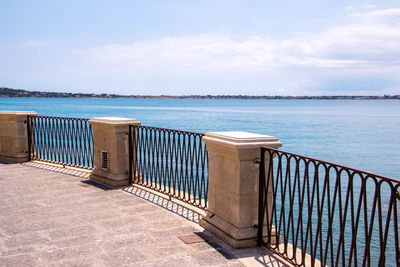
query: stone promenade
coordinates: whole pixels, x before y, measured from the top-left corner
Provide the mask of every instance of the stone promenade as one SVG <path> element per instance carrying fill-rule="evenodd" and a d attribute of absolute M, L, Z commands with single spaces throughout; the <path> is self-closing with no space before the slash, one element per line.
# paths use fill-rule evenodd
<path fill-rule="evenodd" d="M 88 172 L 35 162 L 19 164 L 0 164 L 0 266 L 181 266 L 254 266 L 258 265 L 277 266 L 287 266 L 263 248 L 234 250 L 198 225 L 199 213 L 151 192 L 135 187 L 113 189 L 88 180 Z M 187 235 L 198 243 L 187 244 L 179 238 Z"/>

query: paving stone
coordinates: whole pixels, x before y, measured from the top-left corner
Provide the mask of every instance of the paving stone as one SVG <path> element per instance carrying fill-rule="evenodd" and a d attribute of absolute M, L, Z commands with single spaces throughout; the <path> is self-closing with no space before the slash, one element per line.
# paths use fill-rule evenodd
<path fill-rule="evenodd" d="M 194 266 L 220 264 L 229 262 L 238 263 L 237 259 L 228 259 L 209 246 L 200 249 L 185 245 L 176 236 L 203 230 L 199 225 L 170 211 L 177 208 L 166 200 L 156 196 L 149 197 L 149 192 L 144 196 L 156 203 L 123 191 L 125 189 L 105 190 L 84 182 L 87 179 L 56 171 L 55 166 L 51 169 L 41 168 L 39 164 L 0 164 L 0 266 L 181 266 Z"/>
<path fill-rule="evenodd" d="M 3 257 L 0 257 L 0 266 L 5 267 L 25 266 L 27 267 L 32 266 L 37 266 L 37 262 L 33 255 L 28 255 L 24 254 L 21 254 L 17 255 Z"/>
<path fill-rule="evenodd" d="M 259 249 L 254 253 L 241 253 L 233 249 L 199 226 L 198 221 L 200 215 L 174 202 L 136 187 L 111 189 L 99 186 L 87 180 L 88 173 L 34 162 L 20 164 L 0 164 L 0 266 L 119 266 L 242 266 L 243 259 L 251 266 L 261 254 Z M 207 241 L 195 244 L 184 244 L 177 236 L 201 232 Z"/>

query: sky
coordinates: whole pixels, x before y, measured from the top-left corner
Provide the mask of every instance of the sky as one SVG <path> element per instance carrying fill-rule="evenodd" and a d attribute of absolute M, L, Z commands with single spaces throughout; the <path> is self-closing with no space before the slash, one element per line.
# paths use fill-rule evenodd
<path fill-rule="evenodd" d="M 148 95 L 226 95 L 369 95 L 400 94 L 400 1 L 323 0 L 276 1 L 258 0 L 204 0 L 200 1 L 182 0 L 154 0 L 150 1 L 106 0 L 87 1 L 81 0 L 35 0 L 2 0 L 0 4 L 1 15 L 0 30 L 0 86 L 27 90 Z"/>

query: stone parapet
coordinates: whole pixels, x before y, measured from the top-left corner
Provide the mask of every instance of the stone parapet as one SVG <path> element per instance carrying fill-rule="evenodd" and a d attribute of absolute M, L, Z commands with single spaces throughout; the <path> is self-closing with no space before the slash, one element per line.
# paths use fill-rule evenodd
<path fill-rule="evenodd" d="M 103 117 L 99 118 L 92 118 L 89 121 L 93 130 L 94 164 L 94 168 L 90 178 L 112 186 L 120 186 L 128 184 L 129 162 L 129 138 L 128 140 L 129 125 L 139 125 L 142 123 L 135 119 L 131 119 L 115 117 Z"/>
<path fill-rule="evenodd" d="M 283 145 L 276 137 L 243 132 L 212 132 L 206 134 L 203 138 L 209 153 L 209 160 L 208 181 L 209 185 L 208 200 L 208 211 L 206 216 L 202 216 L 200 223 L 203 227 L 209 230 L 224 240 L 233 247 L 238 248 L 256 246 L 257 228 L 253 227 L 258 223 L 258 169 L 254 161 L 260 157 L 260 146 L 268 146 L 274 148 L 278 148 Z"/>
<path fill-rule="evenodd" d="M 29 156 L 28 154 L 29 150 L 28 143 L 28 133 L 27 128 L 28 124 L 27 122 L 28 116 L 37 116 L 37 113 L 32 111 L 0 111 L 0 160 L 4 162 L 16 163 L 19 162 L 25 162 L 29 160 Z"/>

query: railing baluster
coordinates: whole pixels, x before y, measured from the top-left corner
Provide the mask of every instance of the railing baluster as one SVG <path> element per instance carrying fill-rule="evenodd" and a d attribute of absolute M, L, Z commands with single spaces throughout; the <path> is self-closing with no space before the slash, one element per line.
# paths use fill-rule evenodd
<path fill-rule="evenodd" d="M 265 147 L 261 149 L 261 161 L 259 179 L 259 192 L 258 245 L 264 245 L 296 266 L 364 266 L 400 266 L 399 221 L 398 208 L 400 181 L 395 179 L 382 176 L 328 162 L 270 148 Z M 267 233 L 263 233 L 264 215 L 266 219 Z M 264 162 L 267 155 L 270 161 Z"/>
<path fill-rule="evenodd" d="M 201 140 L 202 134 L 191 132 L 160 128 L 145 126 L 131 126 L 130 135 L 132 139 L 132 145 L 130 149 L 131 162 L 133 163 L 132 170 L 132 177 L 142 177 L 142 182 L 132 178 L 132 183 L 138 183 L 152 189 L 166 194 L 170 196 L 193 205 L 202 209 L 207 209 L 208 176 L 207 166 L 208 154 L 205 148 L 205 144 Z"/>
<path fill-rule="evenodd" d="M 28 119 L 28 128 L 30 132 L 28 135 L 29 147 L 29 152 L 31 159 L 54 163 L 62 164 L 68 166 L 90 169 L 93 169 L 93 134 L 88 119 L 74 118 L 39 116 L 30 116 Z"/>

